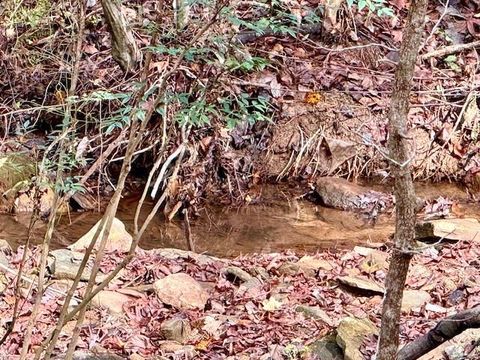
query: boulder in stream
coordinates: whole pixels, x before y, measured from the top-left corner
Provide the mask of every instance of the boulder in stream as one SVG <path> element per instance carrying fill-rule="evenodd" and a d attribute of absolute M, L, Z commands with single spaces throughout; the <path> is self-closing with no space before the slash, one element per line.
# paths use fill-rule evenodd
<path fill-rule="evenodd" d="M 416 229 L 416 236 L 418 240 L 427 239 L 441 239 L 457 241 L 469 241 L 480 242 L 480 223 L 477 219 L 471 218 L 458 218 L 456 219 L 440 219 L 427 221 L 417 224 Z"/>
<path fill-rule="evenodd" d="M 112 224 L 106 244 L 105 250 L 108 252 L 113 251 L 128 252 L 132 243 L 132 236 L 126 231 L 125 226 L 118 218 L 114 218 Z M 101 220 L 99 220 L 91 229 L 76 242 L 67 247 L 72 250 L 81 251 L 87 248 L 91 242 L 100 224 Z M 96 243 L 95 248 L 98 248 L 98 244 L 100 243 L 103 231 L 103 229 Z"/>
<path fill-rule="evenodd" d="M 392 196 L 381 192 L 375 191 L 367 187 L 361 186 L 348 181 L 342 178 L 332 177 L 322 177 L 317 180 L 315 189 L 321 200 L 325 206 L 344 210 L 363 210 L 374 206 L 383 209 L 391 205 L 393 198 Z"/>

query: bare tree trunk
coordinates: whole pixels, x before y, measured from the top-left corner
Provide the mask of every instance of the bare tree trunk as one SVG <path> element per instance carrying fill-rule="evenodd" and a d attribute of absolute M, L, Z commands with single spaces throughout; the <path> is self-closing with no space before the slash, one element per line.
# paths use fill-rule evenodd
<path fill-rule="evenodd" d="M 124 71 L 129 72 L 134 70 L 141 59 L 141 53 L 138 48 L 131 30 L 128 26 L 127 21 L 121 10 L 121 2 L 114 0 L 102 0 L 101 3 L 105 16 L 106 22 L 108 23 L 112 39 L 112 56 Z"/>
<path fill-rule="evenodd" d="M 443 319 L 431 330 L 426 334 L 405 346 L 398 352 L 398 360 L 414 360 L 419 358 L 425 354 L 469 328 L 480 328 L 480 305 L 471 309 L 467 309 L 449 317 Z"/>
<path fill-rule="evenodd" d="M 382 313 L 382 323 L 377 354 L 377 360 L 391 360 L 396 359 L 399 341 L 399 323 L 401 311 L 401 305 L 405 283 L 415 239 L 415 207 L 416 201 L 410 166 L 413 154 L 409 154 L 409 148 L 407 130 L 407 123 L 409 108 L 409 98 L 414 69 L 421 41 L 428 0 L 411 0 L 409 14 L 404 32 L 403 41 L 400 51 L 400 59 L 396 73 L 389 116 L 389 149 L 392 173 L 395 179 L 396 217 L 395 244 L 386 280 L 386 290 Z"/>

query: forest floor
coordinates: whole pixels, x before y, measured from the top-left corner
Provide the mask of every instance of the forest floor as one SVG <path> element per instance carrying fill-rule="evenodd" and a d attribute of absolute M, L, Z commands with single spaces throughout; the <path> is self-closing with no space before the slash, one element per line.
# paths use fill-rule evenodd
<path fill-rule="evenodd" d="M 209 359 L 342 359 L 344 351 L 352 359 L 369 359 L 375 350 L 377 332 L 380 322 L 383 286 L 389 258 L 387 247 L 377 244 L 375 248 L 357 247 L 351 251 L 324 252 L 302 257 L 289 252 L 243 256 L 230 260 L 175 249 L 139 250 L 134 259 L 96 298 L 87 312 L 77 353 L 118 355 L 120 359 L 153 359 L 155 354 L 176 359 L 200 358 Z M 478 242 L 457 242 L 423 246 L 413 260 L 407 282 L 401 324 L 401 342 L 405 344 L 424 334 L 442 318 L 480 303 L 479 267 L 480 249 Z M 69 271 L 56 269 L 43 298 L 32 341 L 32 352 L 55 326 L 66 289 L 71 280 L 62 279 Z M 22 299 L 15 330 L 1 346 L 1 353 L 12 360 L 20 349 L 32 306 L 27 296 L 31 290 L 28 286 L 21 291 Z M 2 282 L 4 288 L 0 308 L 1 319 L 10 319 L 15 298 L 13 278 L 8 272 Z M 121 257 L 119 252 L 110 252 L 103 259 L 99 278 L 113 269 Z M 56 349 L 57 354 L 64 354 L 73 330 L 74 320 L 65 326 Z M 16 253 L 4 250 L 2 258 L 14 269 L 18 266 L 23 252 L 21 248 Z M 465 359 L 478 359 L 479 348 L 467 342 L 459 347 Z M 26 272 L 28 277 L 38 261 L 38 248 L 28 253 Z M 438 352 L 422 359 L 440 360 L 444 356 Z M 86 283 L 82 283 L 74 295 L 80 298 Z"/>

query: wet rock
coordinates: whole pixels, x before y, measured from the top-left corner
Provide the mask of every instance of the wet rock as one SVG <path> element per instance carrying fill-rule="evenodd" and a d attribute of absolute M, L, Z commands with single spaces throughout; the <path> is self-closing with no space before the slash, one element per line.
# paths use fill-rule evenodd
<path fill-rule="evenodd" d="M 120 315 L 124 313 L 124 305 L 133 299 L 132 297 L 115 291 L 101 290 L 92 300 L 92 305 L 97 307 L 104 308 L 108 310 L 110 314 L 115 315 Z"/>
<path fill-rule="evenodd" d="M 163 341 L 159 343 L 159 347 L 164 355 L 174 355 L 176 359 L 192 359 L 197 356 L 197 352 L 195 351 L 195 347 L 191 345 L 183 345 L 175 341 L 167 340 L 168 341 Z"/>
<path fill-rule="evenodd" d="M 373 281 L 366 278 L 359 277 L 355 276 L 344 276 L 337 278 L 339 282 L 347 286 L 355 288 L 362 291 L 370 292 L 378 294 L 383 294 L 385 289 Z"/>
<path fill-rule="evenodd" d="M 440 238 L 448 240 L 463 241 L 469 241 L 480 242 L 480 223 L 477 219 L 471 218 L 465 218 L 461 219 L 443 219 L 433 220 L 417 224 L 416 229 L 416 235 L 417 239 L 436 239 Z"/>
<path fill-rule="evenodd" d="M 50 270 L 54 278 L 59 279 L 69 279 L 74 280 L 78 272 L 84 254 L 67 249 L 59 249 L 50 252 L 50 257 L 51 255 L 53 261 L 50 266 Z M 83 271 L 80 279 L 87 282 L 91 274 L 91 269 L 88 264 Z"/>
<path fill-rule="evenodd" d="M 187 319 L 171 319 L 164 321 L 161 325 L 161 332 L 163 336 L 166 340 L 173 340 L 179 343 L 184 344 L 187 342 L 192 332 L 190 324 Z"/>
<path fill-rule="evenodd" d="M 367 319 L 360 319 L 352 317 L 349 317 L 342 319 L 337 329 L 337 337 L 336 335 L 337 344 L 344 350 L 344 360 L 363 360 L 364 358 L 362 354 L 359 350 L 365 338 L 373 334 L 377 336 L 378 332 L 373 323 Z"/>
<path fill-rule="evenodd" d="M 304 317 L 313 318 L 319 320 L 330 326 L 334 326 L 333 321 L 327 313 L 319 307 L 310 306 L 304 305 L 298 305 L 295 309 L 296 312 L 300 312 L 304 314 L 306 316 Z"/>
<path fill-rule="evenodd" d="M 91 195 L 87 192 L 83 192 L 77 191 L 71 197 L 71 198 L 75 203 L 78 207 L 84 210 L 93 210 L 97 209 L 98 206 L 97 199 Z M 71 205 L 74 206 L 75 208 L 75 205 Z"/>
<path fill-rule="evenodd" d="M 374 204 L 381 205 L 381 207 L 385 207 L 391 203 L 391 196 L 380 192 L 374 191 L 368 188 L 350 182 L 342 178 L 330 177 L 322 177 L 317 180 L 315 189 L 325 206 L 345 210 L 365 209 Z"/>
<path fill-rule="evenodd" d="M 238 267 L 234 266 L 228 266 L 230 267 L 226 267 L 223 271 L 227 278 L 228 279 L 229 279 L 234 283 L 242 282 L 246 282 L 253 278 L 252 277 L 249 273 L 242 269 Z"/>
<path fill-rule="evenodd" d="M 122 252 L 128 252 L 130 248 L 132 241 L 132 236 L 126 231 L 125 226 L 118 218 L 114 218 L 112 224 L 109 235 L 107 240 L 105 249 L 107 252 L 116 250 Z M 92 240 L 100 224 L 101 220 L 99 220 L 91 229 L 76 242 L 67 247 L 72 250 L 81 251 L 88 247 Z M 100 243 L 102 237 L 103 229 L 97 240 L 95 247 L 98 248 L 98 244 Z"/>
<path fill-rule="evenodd" d="M 197 309 L 203 309 L 206 303 L 209 298 L 208 294 L 197 281 L 188 275 L 183 273 L 178 273 L 176 274 L 169 275 L 162 279 L 156 281 L 154 284 L 155 291 L 159 299 L 164 303 L 172 306 L 178 309 L 186 310 Z"/>
<path fill-rule="evenodd" d="M 429 293 L 425 291 L 421 290 L 405 290 L 403 294 L 402 305 L 402 312 L 410 312 L 411 310 L 420 308 L 426 304 L 431 301 L 431 297 Z"/>
<path fill-rule="evenodd" d="M 344 355 L 342 350 L 337 344 L 335 335 L 328 335 L 323 338 L 314 342 L 307 347 L 309 348 L 308 352 L 304 358 L 310 359 L 321 360 L 344 360 Z"/>

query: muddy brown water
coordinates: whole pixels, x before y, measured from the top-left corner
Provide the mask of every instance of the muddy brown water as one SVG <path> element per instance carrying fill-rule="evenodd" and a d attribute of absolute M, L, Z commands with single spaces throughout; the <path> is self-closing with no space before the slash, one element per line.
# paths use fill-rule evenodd
<path fill-rule="evenodd" d="M 240 208 L 210 207 L 200 212 L 200 217 L 192 221 L 192 230 L 196 251 L 226 257 L 255 252 L 274 252 L 289 249 L 300 251 L 319 251 L 327 249 L 350 248 L 359 244 L 386 242 L 394 229 L 394 214 L 383 214 L 374 225 L 359 214 L 322 207 L 305 200 L 296 200 L 294 194 L 278 187 L 270 187 L 261 194 L 263 199 L 260 204 L 253 204 Z M 146 249 L 164 247 L 187 248 L 182 221 L 166 222 L 162 216 L 156 216 L 142 238 L 140 246 Z M 88 231 L 101 217 L 100 213 L 86 212 L 63 215 L 56 227 L 52 247 L 57 248 L 64 247 L 75 241 Z M 0 214 L 0 239 L 5 239 L 15 247 L 26 241 L 29 214 Z M 427 199 L 434 199 L 440 196 L 456 199 L 460 202 L 466 202 L 468 196 L 460 187 L 450 184 L 424 185 L 417 185 L 417 195 Z M 137 197 L 128 197 L 120 203 L 117 217 L 125 223 L 128 230 L 132 228 Z M 462 205 L 463 216 L 480 217 L 480 206 L 470 203 Z M 45 231 L 45 223 L 40 223 L 35 228 L 33 234 L 33 243 L 40 243 Z M 149 201 L 140 219 L 145 219 L 148 212 L 154 204 Z"/>

